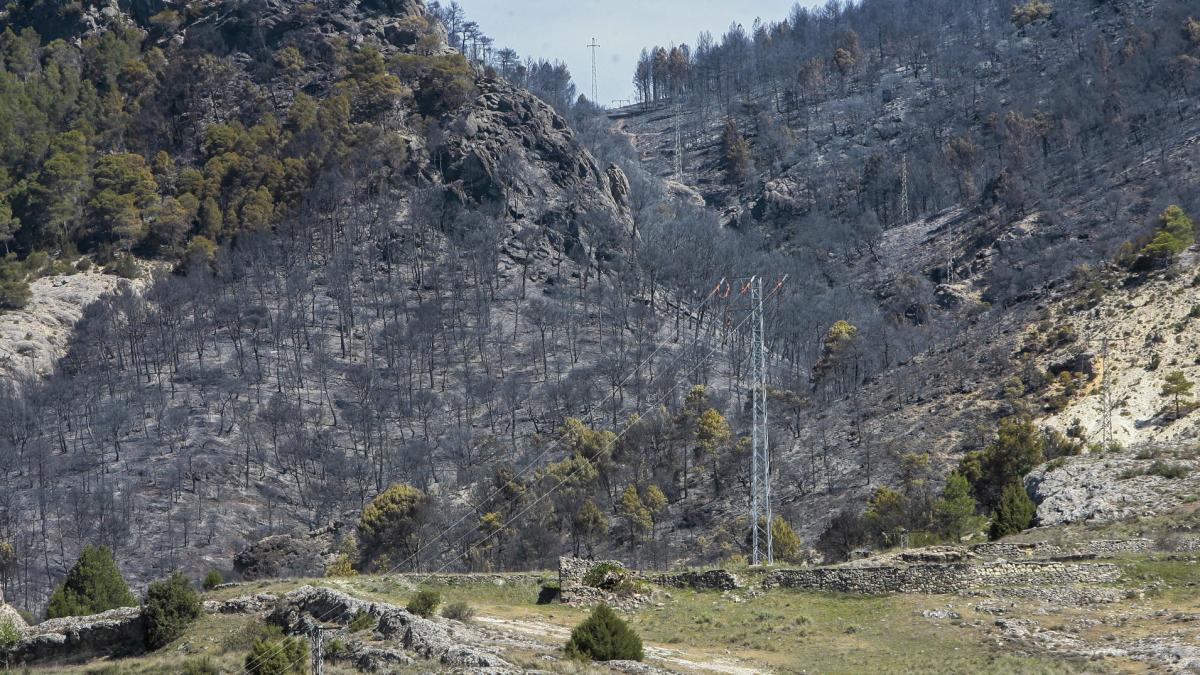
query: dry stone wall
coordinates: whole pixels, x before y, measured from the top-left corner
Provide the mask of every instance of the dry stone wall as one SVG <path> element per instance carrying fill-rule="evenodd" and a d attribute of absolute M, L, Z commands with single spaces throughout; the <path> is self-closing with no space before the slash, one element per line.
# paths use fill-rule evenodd
<path fill-rule="evenodd" d="M 994 586 L 1032 586 L 1106 583 L 1120 578 L 1120 569 L 1115 565 L 1102 563 L 1090 564 L 1073 564 L 1057 562 L 999 562 L 976 565 L 966 563 L 922 564 L 907 566 L 841 567 L 777 570 L 766 577 L 763 585 L 767 587 L 801 588 L 826 591 L 866 594 L 909 593 L 953 593 L 976 588 Z"/>
<path fill-rule="evenodd" d="M 711 569 L 702 571 L 692 571 L 673 574 L 665 574 L 652 576 L 648 579 L 656 584 L 678 588 L 689 588 L 699 590 L 734 590 L 742 585 L 737 577 L 729 571 L 721 569 Z"/>
<path fill-rule="evenodd" d="M 969 547 L 968 552 L 976 557 L 1013 559 L 1018 558 L 1041 559 L 1090 557 L 1102 558 L 1131 553 L 1172 552 L 1187 552 L 1200 550 L 1200 535 L 1178 535 L 1164 540 L 1156 540 L 1145 538 L 1093 540 L 1062 546 L 1047 542 L 991 542 L 976 544 Z"/>

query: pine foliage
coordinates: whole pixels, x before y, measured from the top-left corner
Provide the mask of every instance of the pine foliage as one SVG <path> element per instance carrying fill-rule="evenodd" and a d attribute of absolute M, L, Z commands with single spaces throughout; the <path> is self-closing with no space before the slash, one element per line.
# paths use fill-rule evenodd
<path fill-rule="evenodd" d="M 143 614 L 145 626 L 145 641 L 148 648 L 157 650 L 178 638 L 188 626 L 200 617 L 202 608 L 199 596 L 182 573 L 177 571 L 167 579 L 154 582 L 148 588 Z"/>
<path fill-rule="evenodd" d="M 643 657 L 643 645 L 640 637 L 604 603 L 594 608 L 590 616 L 573 630 L 565 649 L 568 656 L 575 659 L 598 661 L 625 660 L 641 661 Z"/>
<path fill-rule="evenodd" d="M 1030 498 L 1022 484 L 1015 480 L 1007 486 L 1003 491 L 999 505 L 994 513 L 989 535 L 992 541 L 1009 535 L 1018 533 L 1029 527 L 1036 512 L 1036 506 Z"/>
<path fill-rule="evenodd" d="M 78 560 L 68 573 L 66 579 L 54 589 L 48 605 L 47 618 L 89 615 L 120 607 L 136 606 L 137 602 L 116 565 L 111 549 L 106 546 L 85 546 Z"/>

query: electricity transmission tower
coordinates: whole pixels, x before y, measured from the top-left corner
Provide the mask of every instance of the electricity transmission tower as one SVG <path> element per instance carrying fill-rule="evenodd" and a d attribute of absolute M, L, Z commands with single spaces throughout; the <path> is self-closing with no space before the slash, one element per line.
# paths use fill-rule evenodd
<path fill-rule="evenodd" d="M 901 224 L 907 224 L 911 219 L 909 204 L 908 177 L 907 164 L 907 155 L 902 155 L 901 178 L 900 213 Z"/>
<path fill-rule="evenodd" d="M 770 497 L 770 456 L 768 438 L 766 395 L 766 359 L 762 277 L 756 275 L 750 279 L 751 319 L 752 441 L 751 493 L 752 565 L 773 564 L 773 541 L 771 529 L 772 513 Z"/>
<path fill-rule="evenodd" d="M 1103 445 L 1107 449 L 1112 447 L 1113 443 L 1112 420 L 1113 403 L 1112 398 L 1112 375 L 1110 369 L 1110 358 L 1109 343 L 1114 342 L 1123 342 L 1122 338 L 1111 338 L 1107 336 L 1103 336 L 1098 339 L 1101 345 L 1102 381 L 1102 392 L 1101 429 Z"/>
<path fill-rule="evenodd" d="M 595 37 L 593 37 L 587 46 L 591 51 L 591 95 L 590 99 L 594 105 L 598 105 L 597 72 L 596 53 L 596 49 L 600 46 Z"/>

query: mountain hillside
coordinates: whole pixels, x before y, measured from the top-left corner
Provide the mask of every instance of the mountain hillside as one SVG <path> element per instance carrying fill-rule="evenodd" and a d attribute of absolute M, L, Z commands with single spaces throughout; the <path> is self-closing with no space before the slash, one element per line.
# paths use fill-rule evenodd
<path fill-rule="evenodd" d="M 645 56 L 634 75 L 644 101 L 612 112 L 571 96 L 561 68 L 499 56 L 453 5 L 219 1 L 186 5 L 9 3 L 2 13 L 0 235 L 9 253 L 0 270 L 5 381 L 0 389 L 0 542 L 8 546 L 0 579 L 8 601 L 38 614 L 86 545 L 107 545 L 136 590 L 174 570 L 246 579 L 356 572 L 518 570 L 550 567 L 563 554 L 620 558 L 645 568 L 722 561 L 738 566 L 748 549 L 749 426 L 745 276 L 766 278 L 775 511 L 781 563 L 837 562 L 865 549 L 1005 536 L 1065 513 L 1130 515 L 1072 483 L 1102 453 L 1126 453 L 1134 487 L 1160 494 L 1191 485 L 1141 466 L 1193 437 L 1189 324 L 1195 318 L 1196 74 L 1200 34 L 1185 2 L 994 2 L 838 3 Z M 1097 414 L 1105 384 L 1120 406 L 1108 448 Z M 1096 340 L 1120 335 L 1103 359 Z M 1186 473 L 1191 449 L 1171 450 Z M 1164 513 L 1187 501 L 1163 497 Z"/>
<path fill-rule="evenodd" d="M 927 480 L 935 480 L 995 439 L 1000 419 L 1024 416 L 1083 445 L 1104 443 L 1099 411 L 1104 377 L 1114 390 L 1113 441 L 1128 445 L 1195 441 L 1195 421 L 1164 412 L 1163 380 L 1174 371 L 1193 382 L 1189 315 L 1196 300 L 1193 226 L 1170 253 L 1156 253 L 1169 206 L 1197 213 L 1196 61 L 1200 40 L 1188 3 L 1170 2 L 918 3 L 920 8 L 882 2 L 794 11 L 786 20 L 701 36 L 695 44 L 647 50 L 634 76 L 644 100 L 610 114 L 617 131 L 631 139 L 645 167 L 721 211 L 727 227 L 754 232 L 790 258 L 812 293 L 803 309 L 776 323 L 776 354 L 788 353 L 787 342 L 796 332 L 809 335 L 808 372 L 780 371 L 780 386 L 812 393 L 795 411 L 792 435 L 778 435 L 781 478 L 775 492 L 808 538 L 820 534 L 838 508 L 862 509 L 881 485 L 897 488 L 919 503 Z M 826 351 L 839 320 L 856 328 L 836 355 Z M 1098 357 L 1104 336 L 1115 338 L 1107 364 Z"/>
<path fill-rule="evenodd" d="M 117 278 L 48 267 L 33 284 L 26 309 L 6 316 L 15 354 L 37 354 L 34 369 L 17 362 L 3 389 L 5 483 L 0 530 L 17 554 L 4 578 L 8 599 L 35 611 L 85 543 L 110 545 L 130 578 L 140 582 L 179 567 L 197 574 L 212 566 L 228 570 L 235 553 L 262 535 L 321 527 L 357 511 L 389 483 L 404 481 L 456 500 L 495 466 L 538 454 L 517 441 L 554 431 L 566 414 L 602 397 L 571 364 L 626 363 L 629 332 L 597 317 L 627 312 L 631 301 L 595 279 L 629 226 L 627 183 L 619 168 L 601 169 L 558 115 L 541 100 L 469 64 L 450 49 L 419 3 L 374 6 L 213 3 L 175 9 L 111 6 L 58 17 L 34 3 L 9 7 L 6 29 L 28 45 L 63 34 L 90 49 L 119 37 L 147 58 L 158 59 L 162 78 L 138 105 L 143 114 L 174 109 L 175 138 L 138 134 L 121 143 L 135 166 L 148 154 L 173 167 L 152 181 L 160 192 L 132 215 L 149 227 L 131 232 L 123 254 L 86 228 L 93 208 L 83 209 L 77 239 L 64 246 L 123 275 L 135 276 L 123 256 L 180 253 L 173 273 L 155 262 L 131 286 Z M 69 343 L 59 327 L 39 327 L 58 297 L 84 316 Z M 171 245 L 154 239 L 170 202 L 203 204 L 185 215 Z M 119 153 L 96 140 L 78 159 L 91 172 Z M 13 247 L 38 240 L 40 219 L 23 215 Z M 24 178 L 13 203 L 38 210 L 37 185 Z M 56 50 L 77 53 L 65 42 L 43 42 L 33 61 L 44 69 Z M 167 73 L 212 72 L 208 87 L 190 88 Z M 467 505 L 457 501 L 430 519 L 449 524 Z M 455 534 L 472 533 L 477 517 L 461 518 Z M 256 194 L 275 202 L 262 212 L 250 206 Z M 88 306 L 96 286 L 116 290 Z M 452 551 L 448 536 L 432 557 Z M 14 263 L 32 271 L 33 255 Z M 59 288 L 87 287 L 71 297 Z M 53 376 L 42 375 L 62 355 Z"/>

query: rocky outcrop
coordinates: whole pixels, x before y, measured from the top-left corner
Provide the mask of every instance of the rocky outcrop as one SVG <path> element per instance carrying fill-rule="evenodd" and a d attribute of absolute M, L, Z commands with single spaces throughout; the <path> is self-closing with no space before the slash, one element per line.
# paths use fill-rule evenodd
<path fill-rule="evenodd" d="M 0 624 L 8 624 L 16 628 L 18 632 L 24 632 L 27 627 L 27 623 L 17 610 L 6 603 L 2 592 L 0 590 Z"/>
<path fill-rule="evenodd" d="M 52 372 L 58 360 L 66 351 L 75 325 L 81 317 L 86 306 L 108 294 L 127 289 L 137 293 L 145 286 L 144 280 L 130 280 L 95 272 L 67 275 L 55 275 L 38 279 L 30 284 L 31 298 L 22 310 L 0 312 L 0 377 L 5 379 L 24 374 L 43 376 Z"/>
<path fill-rule="evenodd" d="M 272 535 L 252 544 L 237 554 L 233 562 L 234 570 L 246 580 L 252 580 L 268 578 L 322 576 L 326 568 L 337 557 L 334 548 L 337 535 L 341 528 L 340 522 L 329 526 L 300 535 L 292 534 Z"/>
<path fill-rule="evenodd" d="M 1193 460 L 1176 460 L 1168 463 L 1189 469 L 1188 475 L 1178 478 L 1167 478 L 1147 473 L 1154 461 L 1127 456 L 1084 455 L 1071 458 L 1060 466 L 1049 464 L 1037 468 L 1026 477 L 1025 484 L 1034 501 L 1038 503 L 1036 523 L 1043 526 L 1092 521 L 1113 521 L 1135 516 L 1147 516 L 1167 512 L 1181 505 L 1187 497 L 1200 491 L 1200 462 Z"/>
<path fill-rule="evenodd" d="M 122 656 L 139 653 L 144 650 L 144 627 L 140 607 L 128 607 L 110 610 L 96 615 L 54 619 L 26 628 L 20 640 L 3 654 L 10 664 L 80 661 L 101 656 Z"/>
<path fill-rule="evenodd" d="M 461 191 L 463 199 L 481 203 L 502 204 L 514 219 L 544 226 L 557 233 L 557 246 L 573 255 L 594 255 L 592 224 L 600 220 L 627 225 L 629 182 L 620 168 L 613 166 L 602 172 L 593 157 L 580 145 L 564 119 L 543 100 L 498 78 L 483 76 L 476 80 L 478 95 L 460 113 L 442 150 L 443 182 Z"/>
<path fill-rule="evenodd" d="M 313 625 L 348 624 L 355 615 L 364 614 L 376 619 L 375 633 L 385 641 L 401 646 L 404 651 L 425 660 L 435 661 L 445 666 L 512 670 L 512 666 L 494 653 L 476 646 L 484 641 L 481 635 L 461 624 L 441 623 L 419 617 L 391 604 L 368 602 L 329 588 L 304 586 L 283 596 L 269 617 L 270 621 L 293 633 L 307 633 Z M 376 664 L 398 662 L 406 655 L 386 646 L 373 645 L 361 658 Z"/>
<path fill-rule="evenodd" d="M 261 593 L 253 595 L 241 596 L 223 601 L 210 600 L 203 603 L 203 610 L 208 613 L 231 614 L 241 614 L 265 612 L 274 608 L 275 603 L 278 599 L 277 595 L 270 593 Z"/>

